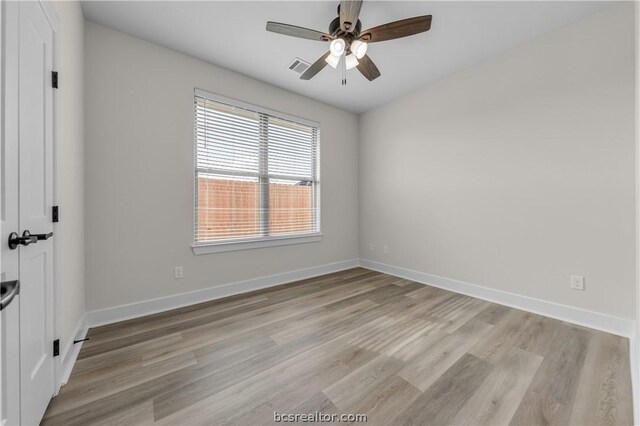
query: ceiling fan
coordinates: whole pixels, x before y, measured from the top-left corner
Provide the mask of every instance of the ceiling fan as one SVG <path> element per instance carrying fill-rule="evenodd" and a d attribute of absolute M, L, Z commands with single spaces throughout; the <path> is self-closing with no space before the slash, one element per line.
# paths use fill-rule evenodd
<path fill-rule="evenodd" d="M 328 33 L 292 25 L 269 21 L 266 27 L 267 31 L 273 32 L 289 36 L 331 43 L 328 51 L 313 64 L 299 77 L 304 80 L 310 80 L 328 64 L 335 69 L 342 62 L 343 74 L 342 84 L 346 84 L 345 73 L 347 69 L 356 68 L 371 82 L 382 74 L 366 53 L 369 43 L 379 42 L 401 38 L 427 31 L 431 28 L 432 15 L 419 16 L 392 22 L 362 31 L 359 16 L 362 5 L 362 0 L 343 0 L 338 7 L 338 16 L 329 25 Z"/>

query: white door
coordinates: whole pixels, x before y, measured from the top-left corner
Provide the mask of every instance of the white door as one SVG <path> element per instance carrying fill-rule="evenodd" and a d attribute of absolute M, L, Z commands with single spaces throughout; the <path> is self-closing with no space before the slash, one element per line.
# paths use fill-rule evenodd
<path fill-rule="evenodd" d="M 2 282 L 17 280 L 19 276 L 19 250 L 10 250 L 7 243 L 9 234 L 19 228 L 18 205 L 18 110 L 17 106 L 18 92 L 18 66 L 8 66 L 11 61 L 17 65 L 18 45 L 17 41 L 18 25 L 17 19 L 8 19 L 8 16 L 17 16 L 17 3 L 1 2 L 0 7 L 2 11 L 2 25 L 4 29 L 2 44 L 2 65 L 3 90 L 2 115 L 3 121 L 1 146 L 0 203 L 0 262 L 1 272 L 0 277 Z M 20 376 L 19 361 L 20 351 L 19 328 L 19 294 L 0 313 L 0 386 L 0 420 L 3 426 L 20 424 Z"/>
<path fill-rule="evenodd" d="M 5 256 L 14 260 L 17 252 L 17 278 L 20 282 L 19 309 L 19 352 L 20 423 L 26 425 L 39 423 L 54 392 L 53 331 L 54 309 L 53 286 L 53 244 L 50 235 L 53 229 L 51 213 L 53 202 L 53 95 L 52 80 L 54 31 L 40 2 L 10 2 L 5 12 L 5 23 L 13 23 L 12 31 L 5 32 L 7 44 L 5 63 L 6 79 L 11 78 L 10 72 L 18 72 L 17 91 L 13 99 L 5 92 L 5 126 L 17 126 L 17 137 L 5 137 L 4 146 L 13 152 L 17 150 L 17 162 L 14 154 L 13 160 L 17 167 L 3 174 L 4 190 L 9 196 L 17 185 L 17 200 L 3 205 L 9 218 L 17 213 L 18 223 L 2 223 L 2 235 L 14 231 L 17 235 L 17 247 L 10 249 L 8 238 L 0 242 L 3 246 L 2 268 L 8 272 L 11 264 L 5 266 Z M 7 118 L 14 109 L 18 111 L 10 124 Z M 4 87 L 17 82 L 7 80 Z M 7 319 L 7 327 L 15 327 Z M 13 161 L 7 157 L 4 161 Z"/>

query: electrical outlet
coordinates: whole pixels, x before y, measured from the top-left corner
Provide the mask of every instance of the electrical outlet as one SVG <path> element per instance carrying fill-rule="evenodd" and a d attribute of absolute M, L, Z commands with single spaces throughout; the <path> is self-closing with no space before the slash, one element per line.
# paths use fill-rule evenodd
<path fill-rule="evenodd" d="M 369 251 L 372 252 L 374 251 L 374 245 L 371 243 L 369 243 Z"/>
<path fill-rule="evenodd" d="M 174 269 L 174 275 L 176 279 L 184 278 L 183 277 L 183 266 L 176 266 Z"/>
<path fill-rule="evenodd" d="M 383 250 L 384 254 L 388 254 L 389 252 L 388 246 L 386 245 L 384 245 Z"/>
<path fill-rule="evenodd" d="M 585 290 L 584 283 L 584 277 L 582 276 L 576 275 L 572 275 L 571 278 L 571 282 L 570 287 L 573 289 L 584 291 Z"/>

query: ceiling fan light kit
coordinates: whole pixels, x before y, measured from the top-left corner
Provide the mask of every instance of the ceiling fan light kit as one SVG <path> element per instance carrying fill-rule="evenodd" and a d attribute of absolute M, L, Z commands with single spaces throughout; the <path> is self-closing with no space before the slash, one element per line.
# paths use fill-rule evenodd
<path fill-rule="evenodd" d="M 330 51 L 333 56 L 335 56 L 340 57 L 345 51 L 346 44 L 344 40 L 340 38 L 339 38 L 332 40 L 330 44 Z"/>
<path fill-rule="evenodd" d="M 350 54 L 345 57 L 345 61 L 346 69 L 349 70 L 355 68 L 359 63 L 359 62 L 355 54 L 351 53 L 353 54 Z"/>
<path fill-rule="evenodd" d="M 331 67 L 335 69 L 338 65 L 341 58 L 341 56 L 336 56 L 332 54 L 329 54 L 325 59 L 325 60 Z"/>
<path fill-rule="evenodd" d="M 357 68 L 364 77 L 371 81 L 379 77 L 381 73 L 373 62 L 367 55 L 368 43 L 372 43 L 397 39 L 427 31 L 431 28 L 432 15 L 427 15 L 414 17 L 381 25 L 361 32 L 362 25 L 359 17 L 362 4 L 362 0 L 344 0 L 338 7 L 338 17 L 330 23 L 328 34 L 318 31 L 292 25 L 268 21 L 266 27 L 267 31 L 295 37 L 325 42 L 330 42 L 329 51 L 316 61 L 301 75 L 299 79 L 310 80 L 328 64 L 335 69 L 344 56 L 343 73 L 345 69 Z M 346 78 L 343 74 L 342 84 L 346 84 Z"/>
<path fill-rule="evenodd" d="M 368 45 L 367 43 L 356 39 L 351 44 L 350 49 L 356 57 L 356 58 L 360 59 L 365 55 L 367 51 Z"/>

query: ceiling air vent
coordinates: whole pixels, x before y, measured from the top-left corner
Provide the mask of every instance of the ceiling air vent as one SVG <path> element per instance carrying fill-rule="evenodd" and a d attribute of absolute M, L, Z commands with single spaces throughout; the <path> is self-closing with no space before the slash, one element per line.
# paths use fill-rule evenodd
<path fill-rule="evenodd" d="M 294 60 L 289 67 L 290 70 L 292 70 L 297 73 L 300 74 L 304 73 L 309 67 L 310 65 L 311 64 L 299 58 L 295 58 Z"/>

